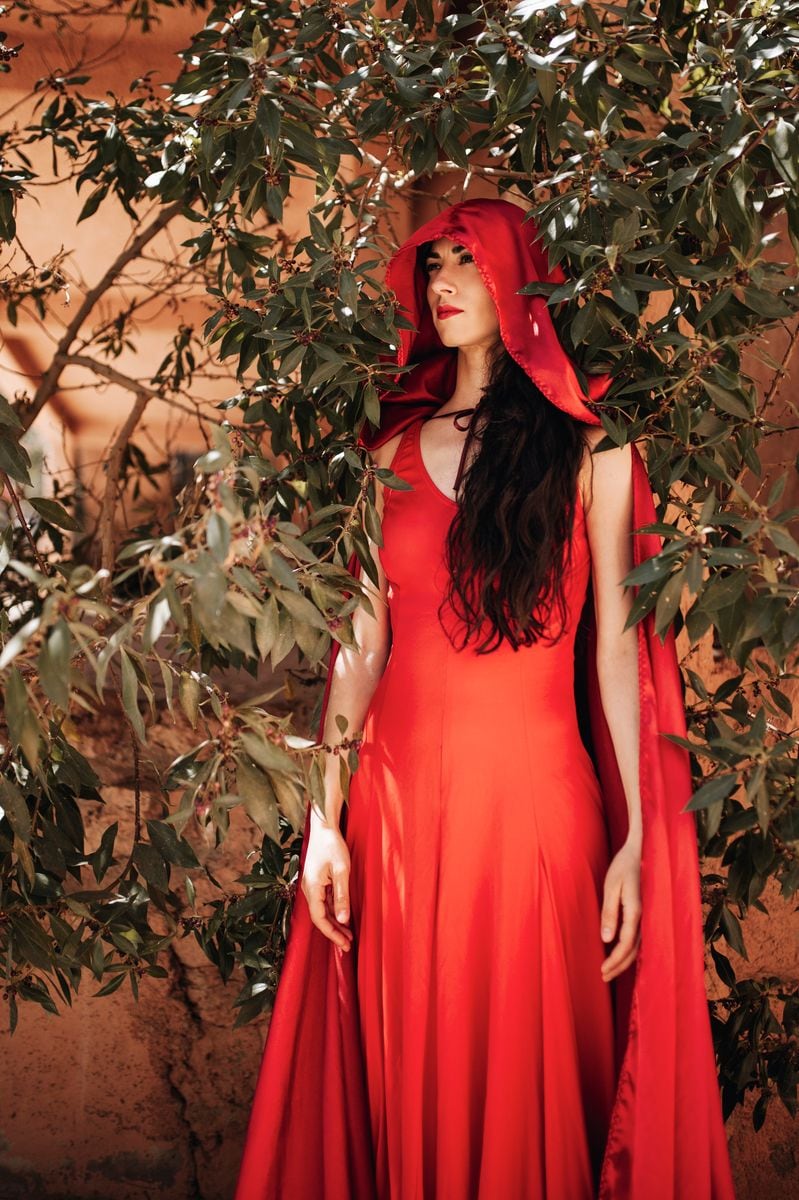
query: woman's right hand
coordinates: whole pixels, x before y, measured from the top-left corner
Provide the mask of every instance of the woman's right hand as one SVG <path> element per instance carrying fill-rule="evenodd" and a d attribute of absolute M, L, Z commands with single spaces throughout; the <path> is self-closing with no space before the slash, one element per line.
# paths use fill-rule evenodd
<path fill-rule="evenodd" d="M 342 949 L 350 949 L 353 933 L 345 924 L 349 919 L 349 890 L 350 860 L 349 849 L 339 829 L 312 823 L 301 881 L 301 887 L 308 903 L 311 919 L 316 927 Z M 328 900 L 328 887 L 332 888 L 333 902 L 331 911 Z"/>

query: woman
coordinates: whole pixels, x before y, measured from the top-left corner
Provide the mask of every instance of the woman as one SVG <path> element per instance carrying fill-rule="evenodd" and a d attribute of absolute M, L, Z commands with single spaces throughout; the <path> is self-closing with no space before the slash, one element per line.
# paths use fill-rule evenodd
<path fill-rule="evenodd" d="M 705 1002 L 696 850 L 686 753 L 658 735 L 685 729 L 672 635 L 661 646 L 649 621 L 624 631 L 631 598 L 619 581 L 658 545 L 629 533 L 655 516 L 642 462 L 632 446 L 590 454 L 602 433 L 593 403 L 607 388 L 608 377 L 592 377 L 586 396 L 556 336 L 544 298 L 518 294 L 531 281 L 559 282 L 521 209 L 503 200 L 456 204 L 418 230 L 391 260 L 388 279 L 414 328 L 403 331 L 397 365 L 414 365 L 382 399 L 380 428 L 362 441 L 410 487 L 380 493 L 384 537 L 371 616 L 361 609 L 353 619 L 360 653 L 338 648 L 331 662 L 321 726 L 327 742 L 339 740 L 337 714 L 365 736 L 346 812 L 338 788 L 337 759 L 330 755 L 325 814 L 308 814 L 301 881 L 239 1182 L 237 1200 L 284 1196 L 397 1200 L 725 1198 L 733 1196 Z"/>

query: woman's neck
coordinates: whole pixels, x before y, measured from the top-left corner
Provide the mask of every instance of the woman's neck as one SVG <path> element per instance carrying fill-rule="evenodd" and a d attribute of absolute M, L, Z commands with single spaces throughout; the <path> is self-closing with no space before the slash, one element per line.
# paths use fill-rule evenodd
<path fill-rule="evenodd" d="M 489 381 L 490 369 L 489 347 L 483 345 L 464 346 L 458 349 L 456 384 L 453 393 L 439 411 L 444 412 L 459 409 L 476 407 Z"/>

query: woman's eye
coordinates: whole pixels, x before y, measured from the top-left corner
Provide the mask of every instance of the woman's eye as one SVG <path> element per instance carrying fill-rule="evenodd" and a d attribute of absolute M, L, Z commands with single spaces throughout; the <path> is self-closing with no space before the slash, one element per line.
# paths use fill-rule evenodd
<path fill-rule="evenodd" d="M 462 255 L 461 256 L 458 261 L 460 266 L 465 263 L 474 262 L 473 254 L 467 252 Z M 433 269 L 441 265 L 436 262 L 429 262 L 424 265 L 424 270 L 427 275 L 430 275 Z"/>

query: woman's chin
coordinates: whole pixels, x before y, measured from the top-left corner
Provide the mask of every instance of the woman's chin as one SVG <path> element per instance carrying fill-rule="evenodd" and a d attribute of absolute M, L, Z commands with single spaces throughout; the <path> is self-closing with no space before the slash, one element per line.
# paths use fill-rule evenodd
<path fill-rule="evenodd" d="M 438 327 L 438 333 L 441 341 L 446 348 L 460 348 L 470 344 L 471 340 L 463 331 L 459 332 L 453 328 L 447 328 L 447 322 L 441 322 Z"/>
<path fill-rule="evenodd" d="M 439 336 L 444 347 L 450 349 L 467 350 L 474 347 L 480 347 L 487 351 L 492 344 L 492 340 L 485 337 L 481 338 L 468 335 L 462 332 L 458 334 L 454 329 L 450 331 L 439 328 Z"/>

